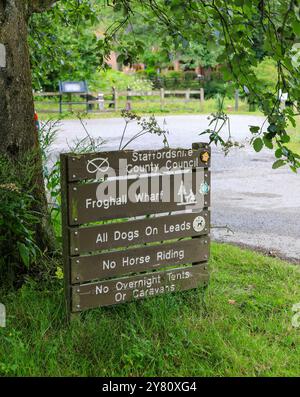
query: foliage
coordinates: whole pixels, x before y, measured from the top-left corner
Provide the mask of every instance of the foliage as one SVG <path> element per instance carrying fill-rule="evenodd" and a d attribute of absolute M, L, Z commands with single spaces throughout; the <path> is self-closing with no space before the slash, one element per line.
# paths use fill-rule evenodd
<path fill-rule="evenodd" d="M 228 116 L 224 111 L 224 96 L 219 95 L 216 97 L 217 107 L 217 111 L 209 117 L 209 128 L 199 134 L 200 135 L 209 135 L 209 142 L 210 146 L 213 142 L 216 145 L 220 144 L 226 156 L 232 147 L 243 147 L 244 145 L 237 142 L 233 140 L 231 133 L 230 120 Z M 227 127 L 228 133 L 228 139 L 225 141 L 221 136 L 221 131 L 224 131 L 224 127 Z"/>
<path fill-rule="evenodd" d="M 7 327 L 0 331 L 0 374 L 8 376 L 221 376 L 255 376 L 259 377 L 274 376 L 298 376 L 300 363 L 300 330 L 292 327 L 292 306 L 300 301 L 299 283 L 300 279 L 299 267 L 271 258 L 223 244 L 213 244 L 210 263 L 211 279 L 204 296 L 202 289 L 158 297 L 108 308 L 95 309 L 84 313 L 70 325 L 66 327 L 63 282 L 57 281 L 45 284 L 29 281 L 17 292 L 0 289 L 0 299 L 7 307 Z"/>
<path fill-rule="evenodd" d="M 288 147 L 297 153 L 300 154 L 300 136 L 298 128 L 299 128 L 300 122 L 300 117 L 298 116 L 297 115 L 296 121 L 296 125 L 295 127 L 289 126 L 289 135 L 291 136 L 291 140 L 290 141 L 287 145 Z"/>
<path fill-rule="evenodd" d="M 300 59 L 298 42 L 300 38 L 300 6 L 298 0 L 267 0 L 263 2 L 259 0 L 223 1 L 196 1 L 182 2 L 178 0 L 166 0 L 164 1 L 144 1 L 142 10 L 147 17 L 151 14 L 155 16 L 161 32 L 161 45 L 167 53 L 171 47 L 177 50 L 188 47 L 188 42 L 196 42 L 200 36 L 204 40 L 211 40 L 224 49 L 216 61 L 224 66 L 222 70 L 224 81 L 233 81 L 237 87 L 248 92 L 252 102 L 256 102 L 259 108 L 266 116 L 268 122 L 256 130 L 252 144 L 258 137 L 265 148 L 278 147 L 277 155 L 281 161 L 281 165 L 287 164 L 295 172 L 300 166 L 300 156 L 289 149 L 286 145 L 289 140 L 287 129 L 289 123 L 295 124 L 295 116 L 299 111 L 298 99 L 300 95 Z M 276 65 L 276 72 L 275 90 L 271 90 L 261 83 L 254 69 L 264 57 L 273 59 Z M 140 2 L 117 0 L 112 4 L 115 9 L 123 11 L 125 24 L 133 17 L 137 10 L 133 7 Z M 296 106 L 297 110 L 290 107 L 282 109 L 278 94 L 280 90 L 289 94 L 290 101 Z M 109 31 L 105 39 L 106 46 L 115 38 Z M 255 47 L 254 42 L 260 47 L 259 54 Z M 131 46 L 130 52 L 134 55 L 135 51 Z M 139 41 L 136 48 L 142 49 Z M 258 41 L 258 31 L 261 35 Z"/>
<path fill-rule="evenodd" d="M 218 61 L 217 60 L 220 54 L 222 53 L 223 49 L 221 46 L 217 46 L 215 42 L 212 40 L 204 43 L 202 42 L 194 41 L 190 42 L 188 46 L 182 50 L 182 52 L 180 55 L 180 59 L 186 67 L 190 69 L 195 68 L 199 66 L 204 67 L 214 67 L 218 65 Z"/>
<path fill-rule="evenodd" d="M 61 119 L 59 118 L 55 120 L 50 119 L 45 122 L 41 123 L 39 130 L 39 140 L 42 157 L 43 171 L 44 178 L 49 211 L 50 213 L 50 218 L 55 232 L 60 225 L 61 207 L 60 161 L 53 152 L 53 145 L 57 137 L 60 126 Z M 61 236 L 55 233 L 58 242 L 61 243 Z"/>
<path fill-rule="evenodd" d="M 155 78 L 152 77 L 152 80 L 156 88 L 164 88 L 169 90 L 188 89 L 188 88 L 192 89 L 199 90 L 200 86 L 199 84 L 199 80 L 195 72 L 171 71 L 165 71 L 155 76 Z"/>
<path fill-rule="evenodd" d="M 35 234 L 35 226 L 39 221 L 38 214 L 32 210 L 34 199 L 32 195 L 26 192 L 18 177 L 18 169 L 22 164 L 15 164 L 5 156 L 0 156 L 0 193 L 1 197 L 0 204 L 0 275 L 1 281 L 5 280 L 14 283 L 19 281 L 18 277 L 26 272 L 36 263 L 40 256 L 40 251 L 36 243 Z"/>
<path fill-rule="evenodd" d="M 122 117 L 124 118 L 125 124 L 119 146 L 119 150 L 125 150 L 128 145 L 137 139 L 143 137 L 148 134 L 156 135 L 163 138 L 163 143 L 164 147 L 169 147 L 167 136 L 169 132 L 166 128 L 165 121 L 163 128 L 160 127 L 155 117 L 150 115 L 149 119 L 140 116 L 130 111 L 122 111 Z M 132 136 L 125 144 L 124 141 L 129 123 L 133 121 L 137 122 L 136 123 L 140 130 Z"/>
<path fill-rule="evenodd" d="M 40 14 L 35 14 L 31 17 L 29 25 L 29 42 L 31 53 L 31 60 L 33 76 L 33 87 L 38 90 L 42 89 L 50 91 L 58 91 L 58 80 L 89 80 L 92 86 L 94 80 L 95 72 L 101 64 L 99 48 L 100 43 L 95 33 L 95 27 L 98 21 L 97 14 L 99 7 L 96 0 L 82 0 L 79 2 L 76 0 L 61 0 L 52 8 L 48 11 Z"/>
<path fill-rule="evenodd" d="M 234 97 L 235 86 L 232 82 L 228 82 L 224 80 L 223 75 L 218 72 L 212 72 L 209 79 L 205 80 L 203 84 L 205 92 L 205 98 L 214 98 L 220 95 L 224 97 L 230 98 L 230 99 Z"/>
<path fill-rule="evenodd" d="M 199 90 L 202 86 L 205 91 L 205 98 L 207 99 L 214 98 L 216 95 L 221 94 L 228 97 L 233 97 L 234 86 L 223 79 L 222 75 L 218 72 L 213 71 L 207 78 L 199 79 L 199 75 L 194 71 L 164 71 L 160 73 L 152 69 L 146 69 L 138 72 L 135 74 L 148 78 L 152 83 L 155 89 L 163 88 L 169 90 L 175 90 L 186 89 Z"/>
<path fill-rule="evenodd" d="M 111 89 L 112 82 L 116 84 L 118 89 L 123 90 L 132 85 L 134 89 L 143 88 L 147 90 L 150 85 L 146 80 L 140 81 L 131 76 L 127 79 L 125 74 L 123 83 L 120 73 L 99 73 L 99 67 L 105 67 L 105 60 L 103 56 L 109 54 L 111 49 L 117 51 L 119 65 L 130 64 L 136 61 L 144 62 L 152 77 L 156 77 L 157 71 L 169 66 L 174 59 L 181 59 L 183 66 L 187 68 L 199 66 L 215 66 L 217 57 L 221 49 L 212 43 L 204 44 L 195 41 L 177 50 L 171 45 L 167 54 L 161 44 L 161 29 L 159 25 L 149 25 L 152 16 L 148 13 L 147 17 L 148 25 L 144 24 L 144 17 L 134 16 L 134 21 L 130 21 L 130 25 L 124 23 L 121 30 L 116 32 L 114 28 L 122 18 L 122 12 L 107 13 L 107 9 L 100 8 L 97 2 L 83 1 L 79 7 L 75 0 L 64 0 L 57 3 L 55 7 L 49 11 L 40 15 L 35 15 L 31 18 L 29 40 L 32 58 L 34 89 L 57 90 L 58 80 L 88 80 L 91 91 Z M 105 25 L 114 37 L 114 44 L 104 53 L 105 41 L 98 40 Z M 173 89 L 176 85 L 176 78 L 173 83 L 161 85 Z M 186 78 L 181 87 L 189 88 Z M 122 34 L 129 30 L 131 34 Z"/>
<path fill-rule="evenodd" d="M 133 90 L 140 91 L 148 91 L 152 89 L 152 83 L 138 74 L 127 74 L 123 72 L 108 69 L 104 71 L 100 71 L 97 76 L 97 80 L 95 83 L 96 89 L 102 91 L 106 92 L 110 92 L 113 87 L 120 91 L 127 90 L 128 87 Z"/>
<path fill-rule="evenodd" d="M 269 58 L 266 58 L 255 67 L 254 68 L 254 72 L 256 76 L 259 81 L 261 87 L 264 87 L 264 89 L 270 92 L 276 92 L 276 86 L 277 72 L 276 63 L 272 58 L 268 57 Z"/>
<path fill-rule="evenodd" d="M 117 0 L 108 4 L 115 17 L 101 39 L 97 41 L 97 55 L 102 65 L 109 57 L 111 49 L 118 49 L 120 62 L 126 64 L 142 59 L 144 53 L 152 51 L 152 45 L 168 58 L 173 60 L 179 54 L 198 51 L 197 44 L 201 38 L 200 45 L 218 48 L 221 53 L 215 61 L 223 65 L 223 78 L 225 82 L 231 81 L 242 91 L 246 90 L 252 103 L 256 103 L 258 107 L 266 116 L 268 122 L 255 131 L 252 142 L 260 140 L 266 148 L 276 147 L 281 164 L 288 164 L 294 172 L 300 165 L 300 157 L 287 146 L 289 139 L 287 131 L 289 123 L 295 124 L 295 117 L 299 112 L 298 99 L 300 95 L 300 58 L 299 54 L 300 24 L 300 6 L 298 0 L 262 0 L 200 1 L 192 0 L 186 3 L 178 0 L 139 1 L 135 0 Z M 71 9 L 70 16 L 95 21 L 96 12 L 94 7 L 97 2 L 87 1 L 64 0 L 58 1 L 52 12 L 66 16 Z M 276 79 L 274 83 L 275 89 L 269 84 L 263 84 L 256 69 L 260 62 L 271 58 L 276 66 Z M 282 109 L 278 94 L 280 90 L 287 93 L 297 109 L 290 107 Z M 43 31 L 40 24 L 34 32 Z M 64 12 L 60 12 L 61 7 L 66 7 Z M 156 67 L 156 62 L 152 62 L 151 67 Z M 149 35 L 149 30 L 153 30 L 153 35 Z"/>

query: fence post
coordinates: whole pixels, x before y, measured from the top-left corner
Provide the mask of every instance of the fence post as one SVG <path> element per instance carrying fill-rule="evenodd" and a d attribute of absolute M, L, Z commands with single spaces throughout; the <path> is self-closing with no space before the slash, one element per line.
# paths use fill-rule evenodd
<path fill-rule="evenodd" d="M 164 103 L 165 95 L 164 88 L 161 88 L 160 91 L 160 96 L 161 110 L 164 108 Z"/>
<path fill-rule="evenodd" d="M 130 87 L 127 87 L 127 92 L 126 105 L 126 109 L 127 111 L 131 111 L 131 102 L 130 91 L 131 91 Z"/>
<path fill-rule="evenodd" d="M 61 115 L 62 111 L 62 94 L 60 94 L 59 99 L 59 112 Z"/>
<path fill-rule="evenodd" d="M 104 101 L 104 95 L 101 91 L 99 94 L 98 92 L 98 99 L 97 97 L 98 102 L 98 106 L 100 111 L 104 111 L 105 110 Z"/>
<path fill-rule="evenodd" d="M 239 90 L 235 90 L 235 111 L 237 112 L 239 109 Z"/>
<path fill-rule="evenodd" d="M 68 94 L 68 111 L 71 112 L 72 112 L 72 94 Z"/>
<path fill-rule="evenodd" d="M 116 87 L 112 87 L 113 97 L 113 101 L 114 111 L 117 111 L 118 107 L 118 102 L 117 104 L 118 98 L 118 94 L 116 89 L 114 88 Z"/>
<path fill-rule="evenodd" d="M 204 88 L 201 87 L 200 90 L 200 103 L 203 104 L 204 102 Z"/>
<path fill-rule="evenodd" d="M 185 95 L 186 101 L 187 103 L 190 99 L 190 87 L 186 92 Z"/>

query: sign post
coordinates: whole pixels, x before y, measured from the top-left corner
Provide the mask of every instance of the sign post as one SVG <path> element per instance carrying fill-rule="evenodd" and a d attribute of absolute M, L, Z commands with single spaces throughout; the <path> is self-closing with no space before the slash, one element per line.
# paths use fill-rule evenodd
<path fill-rule="evenodd" d="M 209 276 L 207 266 L 210 249 L 210 149 L 207 144 L 195 143 L 191 149 L 171 149 L 136 151 L 117 151 L 82 154 L 61 154 L 62 221 L 65 293 L 68 314 L 77 313 L 86 309 L 122 303 L 177 291 L 181 291 L 207 284 Z"/>
<path fill-rule="evenodd" d="M 87 82 L 85 81 L 76 81 L 78 82 L 70 81 L 60 81 L 59 84 L 59 94 L 60 92 L 59 101 L 59 112 L 62 113 L 63 100 L 62 99 L 65 93 L 68 97 L 68 101 L 69 111 L 71 111 L 73 102 L 72 101 L 72 95 L 75 94 L 81 94 L 85 95 L 86 101 L 86 107 L 87 113 L 89 109 L 88 102 L 88 89 Z"/>

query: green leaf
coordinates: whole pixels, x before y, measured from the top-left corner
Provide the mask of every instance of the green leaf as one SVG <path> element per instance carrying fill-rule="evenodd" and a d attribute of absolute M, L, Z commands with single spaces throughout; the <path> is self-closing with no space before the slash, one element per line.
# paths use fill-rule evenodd
<path fill-rule="evenodd" d="M 268 131 L 271 133 L 276 133 L 277 129 L 277 126 L 274 124 L 270 124 L 268 128 Z"/>
<path fill-rule="evenodd" d="M 221 72 L 225 81 L 227 81 L 231 79 L 232 77 L 232 75 L 230 71 L 227 67 L 222 67 L 221 70 Z"/>
<path fill-rule="evenodd" d="M 28 268 L 30 263 L 30 255 L 28 247 L 25 244 L 21 243 L 18 242 L 18 250 L 21 258 L 25 266 Z"/>
<path fill-rule="evenodd" d="M 294 33 L 298 36 L 300 36 L 300 25 L 299 21 L 296 20 L 292 22 L 292 26 Z"/>
<path fill-rule="evenodd" d="M 275 151 L 275 157 L 277 158 L 281 158 L 282 156 L 282 150 L 283 149 L 279 148 Z"/>
<path fill-rule="evenodd" d="M 253 143 L 254 150 L 257 152 L 260 152 L 262 149 L 264 145 L 263 142 L 264 141 L 260 138 L 256 138 Z"/>
<path fill-rule="evenodd" d="M 265 137 L 263 137 L 263 141 L 266 147 L 270 149 L 273 149 L 273 145 L 272 140 L 268 139 L 265 135 Z"/>
<path fill-rule="evenodd" d="M 258 126 L 250 126 L 250 132 L 254 134 L 258 133 L 260 131 L 260 127 Z"/>
<path fill-rule="evenodd" d="M 289 143 L 290 141 L 290 136 L 285 133 L 285 135 L 284 133 L 281 137 L 281 141 L 284 143 Z"/>
<path fill-rule="evenodd" d="M 282 167 L 284 165 L 285 165 L 286 162 L 283 160 L 278 160 L 274 162 L 272 168 L 275 169 Z"/>

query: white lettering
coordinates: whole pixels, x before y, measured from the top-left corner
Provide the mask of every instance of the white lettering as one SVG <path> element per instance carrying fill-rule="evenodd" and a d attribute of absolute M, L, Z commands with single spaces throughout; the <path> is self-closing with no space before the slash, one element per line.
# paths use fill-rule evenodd
<path fill-rule="evenodd" d="M 107 261 L 103 260 L 102 266 L 104 271 L 106 268 L 107 270 L 114 269 L 116 266 L 116 261 L 112 260 L 113 261 L 109 260 Z"/>

